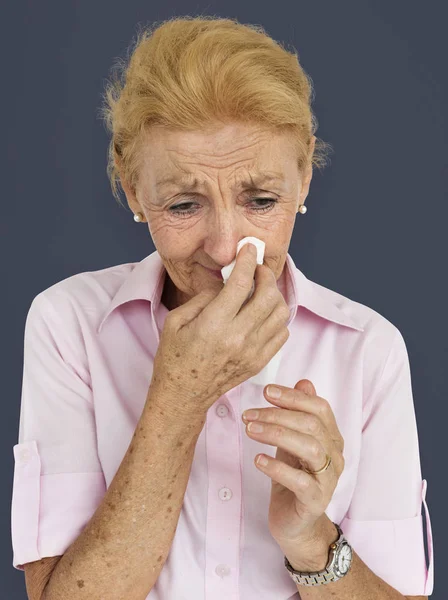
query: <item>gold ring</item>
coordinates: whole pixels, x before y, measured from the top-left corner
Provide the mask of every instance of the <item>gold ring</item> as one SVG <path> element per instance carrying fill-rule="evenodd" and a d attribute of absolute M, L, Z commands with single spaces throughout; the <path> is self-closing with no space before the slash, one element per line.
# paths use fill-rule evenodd
<path fill-rule="evenodd" d="M 330 465 L 332 460 L 330 455 L 328 454 L 326 454 L 326 458 L 327 457 L 325 465 L 319 470 L 315 471 L 310 471 L 305 469 L 305 471 L 311 474 L 318 474 L 324 472 Z"/>

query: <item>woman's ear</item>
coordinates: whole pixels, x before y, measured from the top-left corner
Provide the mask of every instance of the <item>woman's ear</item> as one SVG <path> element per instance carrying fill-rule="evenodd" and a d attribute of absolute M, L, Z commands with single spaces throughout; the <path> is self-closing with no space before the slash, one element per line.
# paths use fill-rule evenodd
<path fill-rule="evenodd" d="M 301 188 L 299 196 L 299 205 L 303 204 L 309 192 L 309 189 L 313 174 L 313 170 L 311 161 L 310 159 L 305 170 L 301 185 Z"/>
<path fill-rule="evenodd" d="M 316 136 L 313 135 L 310 142 L 309 151 L 308 160 L 311 161 L 312 156 L 314 152 L 316 139 Z"/>
<path fill-rule="evenodd" d="M 120 170 L 120 160 L 119 156 L 115 152 L 115 157 L 114 161 L 117 168 L 119 172 L 120 178 L 120 183 L 126 196 L 129 207 L 133 213 L 139 212 L 143 212 L 137 200 L 136 195 L 134 191 L 128 183 L 126 179 L 121 175 Z"/>

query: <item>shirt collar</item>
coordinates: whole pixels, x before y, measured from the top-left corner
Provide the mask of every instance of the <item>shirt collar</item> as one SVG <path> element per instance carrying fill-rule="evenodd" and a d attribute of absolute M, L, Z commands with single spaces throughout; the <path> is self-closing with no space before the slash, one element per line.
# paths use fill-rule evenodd
<path fill-rule="evenodd" d="M 360 331 L 364 331 L 363 327 L 349 316 L 337 305 L 335 300 L 319 289 L 319 285 L 308 279 L 296 266 L 292 258 L 288 252 L 286 260 L 284 273 L 285 277 L 286 294 L 291 313 L 289 322 L 294 319 L 299 306 L 303 307 L 324 319 Z M 153 315 L 157 312 L 161 299 L 166 271 L 159 253 L 155 251 L 139 262 L 134 264 L 133 268 L 118 289 L 108 305 L 97 330 L 99 334 L 107 318 L 117 307 L 134 300 L 146 300 L 150 302 Z"/>

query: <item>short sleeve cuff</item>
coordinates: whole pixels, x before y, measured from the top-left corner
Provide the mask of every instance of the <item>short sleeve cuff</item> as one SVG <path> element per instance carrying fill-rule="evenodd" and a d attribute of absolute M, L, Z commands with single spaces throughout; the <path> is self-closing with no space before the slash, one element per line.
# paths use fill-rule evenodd
<path fill-rule="evenodd" d="M 16 444 L 13 448 L 15 463 L 11 515 L 11 525 L 14 568 L 24 571 L 23 564 L 39 560 L 44 557 L 62 555 L 78 536 L 91 518 L 105 494 L 106 486 L 103 472 L 62 473 L 41 475 L 41 463 L 36 440 Z"/>
<path fill-rule="evenodd" d="M 433 541 L 430 517 L 426 500 L 427 480 L 422 481 L 422 500 L 426 513 L 427 546 L 428 550 L 429 565 L 427 568 L 424 545 L 423 522 L 422 513 L 415 517 L 399 520 L 363 521 L 355 520 L 345 517 L 340 524 L 345 536 L 363 562 L 378 576 L 391 586 L 404 595 L 429 595 L 433 592 L 434 580 Z"/>

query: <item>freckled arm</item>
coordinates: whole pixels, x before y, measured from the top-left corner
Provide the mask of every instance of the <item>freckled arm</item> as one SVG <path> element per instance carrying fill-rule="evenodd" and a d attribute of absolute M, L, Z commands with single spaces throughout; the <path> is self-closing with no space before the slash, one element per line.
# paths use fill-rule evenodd
<path fill-rule="evenodd" d="M 87 525 L 58 562 L 46 586 L 42 600 L 104 600 L 144 600 L 156 582 L 168 555 L 176 529 L 191 469 L 196 443 L 205 421 L 195 415 L 190 422 L 175 417 L 166 407 L 177 404 L 150 388 L 145 406 L 128 449 L 101 503 Z"/>

